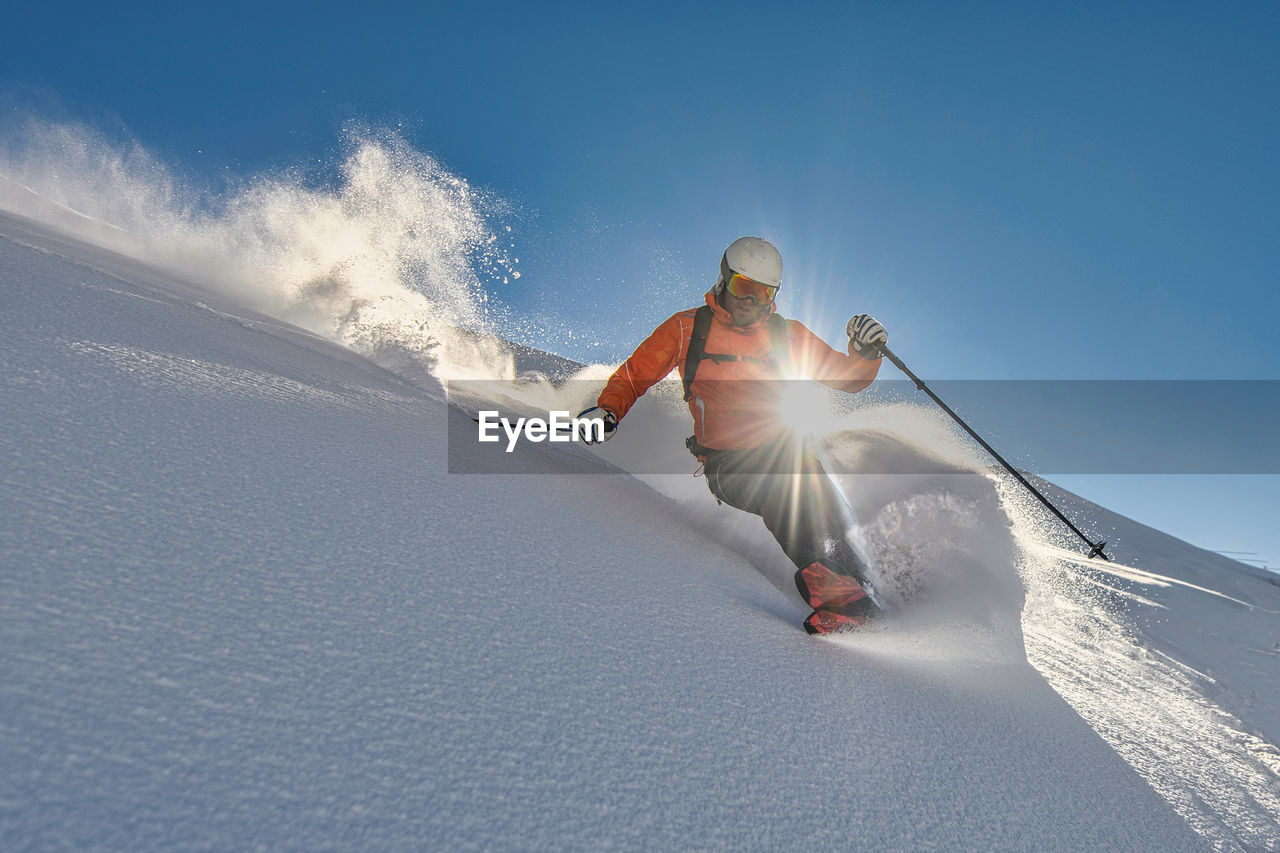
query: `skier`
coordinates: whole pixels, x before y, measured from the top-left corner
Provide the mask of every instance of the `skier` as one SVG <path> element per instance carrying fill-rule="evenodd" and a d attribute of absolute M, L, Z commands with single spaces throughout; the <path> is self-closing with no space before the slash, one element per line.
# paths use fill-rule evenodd
<path fill-rule="evenodd" d="M 837 353 L 797 320 L 786 320 L 776 313 L 774 299 L 781 285 L 782 263 L 778 249 L 760 237 L 742 237 L 728 246 L 721 259 L 720 274 L 701 307 L 678 312 L 661 324 L 611 376 L 594 406 L 579 416 L 604 420 L 603 441 L 613 437 L 622 418 L 646 390 L 678 367 L 695 431 L 685 444 L 703 465 L 708 487 L 719 501 L 760 516 L 796 568 L 795 581 L 801 596 L 814 610 L 803 623 L 810 634 L 834 633 L 864 624 L 879 610 L 867 592 L 866 568 L 844 537 L 851 513 L 809 446 L 784 423 L 780 409 L 781 383 L 773 380 L 802 375 L 851 394 L 867 387 L 879 372 L 880 346 L 888 340 L 882 324 L 862 313 L 848 322 L 848 354 Z"/>

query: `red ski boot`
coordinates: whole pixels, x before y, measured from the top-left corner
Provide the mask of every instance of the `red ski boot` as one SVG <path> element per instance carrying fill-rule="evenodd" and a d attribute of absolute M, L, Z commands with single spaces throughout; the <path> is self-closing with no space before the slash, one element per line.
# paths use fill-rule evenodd
<path fill-rule="evenodd" d="M 866 624 L 869 617 L 877 613 L 878 609 L 861 585 L 851 576 L 838 572 L 821 562 L 814 562 L 795 573 L 795 580 L 800 594 L 815 610 L 804 622 L 804 629 L 811 634 L 828 634 L 850 630 Z"/>
<path fill-rule="evenodd" d="M 838 572 L 820 562 L 814 562 L 795 573 L 795 581 L 801 597 L 812 607 L 856 615 L 864 615 L 864 611 L 874 608 L 866 592 L 856 579 L 849 575 Z"/>

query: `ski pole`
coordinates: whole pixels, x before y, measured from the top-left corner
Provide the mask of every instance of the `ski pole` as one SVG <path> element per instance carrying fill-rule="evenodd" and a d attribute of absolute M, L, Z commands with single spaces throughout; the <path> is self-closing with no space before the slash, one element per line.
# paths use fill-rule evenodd
<path fill-rule="evenodd" d="M 1110 557 L 1104 553 L 1105 541 L 1094 543 L 1018 471 L 1003 458 L 901 361 L 888 347 L 882 343 L 877 345 L 881 353 L 911 380 L 917 388 L 925 393 L 936 403 L 1013 476 L 1074 533 L 1090 547 L 1088 557 L 1100 556 L 1106 561 L 1110 562 Z"/>

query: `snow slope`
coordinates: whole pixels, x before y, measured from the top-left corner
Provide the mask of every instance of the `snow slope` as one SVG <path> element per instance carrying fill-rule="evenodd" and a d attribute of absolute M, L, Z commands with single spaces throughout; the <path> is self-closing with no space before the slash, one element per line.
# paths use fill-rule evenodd
<path fill-rule="evenodd" d="M 714 505 L 700 479 L 625 475 L 625 433 L 596 456 L 576 447 L 520 456 L 521 474 L 447 474 L 448 454 L 487 464 L 468 415 L 447 403 L 430 370 L 391 372 L 365 357 L 156 265 L 87 245 L 42 223 L 7 214 L 0 222 L 0 635 L 0 841 L 6 849 L 481 848 L 676 848 L 1265 849 L 1280 846 L 1274 733 L 1276 586 L 1111 515 L 1121 568 L 1081 566 L 1013 491 L 924 412 L 907 406 L 852 412 L 828 444 L 845 461 L 893 457 L 925 461 L 920 474 L 846 477 L 864 546 L 908 609 L 884 629 L 833 642 L 806 637 L 784 562 L 756 519 Z M 681 432 L 660 392 L 629 416 L 626 429 Z M 364 352 L 386 365 L 413 368 L 394 329 Z"/>

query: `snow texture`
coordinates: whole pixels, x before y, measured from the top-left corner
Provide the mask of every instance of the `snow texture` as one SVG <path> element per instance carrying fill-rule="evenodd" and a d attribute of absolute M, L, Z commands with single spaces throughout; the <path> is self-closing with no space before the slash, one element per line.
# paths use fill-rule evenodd
<path fill-rule="evenodd" d="M 0 844 L 5 849 L 792 849 L 796 848 L 1137 850 L 1280 849 L 1280 693 L 1276 580 L 1053 490 L 1068 512 L 1111 541 L 1117 564 L 1084 561 L 1044 514 L 925 407 L 850 407 L 824 433 L 827 452 L 866 473 L 840 479 L 861 524 L 853 533 L 900 610 L 880 628 L 831 641 L 805 636 L 788 564 L 757 519 L 716 504 L 699 478 L 625 475 L 628 430 L 668 432 L 679 454 L 688 419 L 672 389 L 657 389 L 630 413 L 617 439 L 594 453 L 575 446 L 521 456 L 521 474 L 448 474 L 448 455 L 486 453 L 466 412 L 446 401 L 440 376 L 484 372 L 507 380 L 537 365 L 564 373 L 565 363 L 473 333 L 378 324 L 299 323 L 299 303 L 251 299 L 136 247 L 10 186 L 0 227 Z M 530 380 L 530 394 L 556 403 L 553 384 Z"/>

